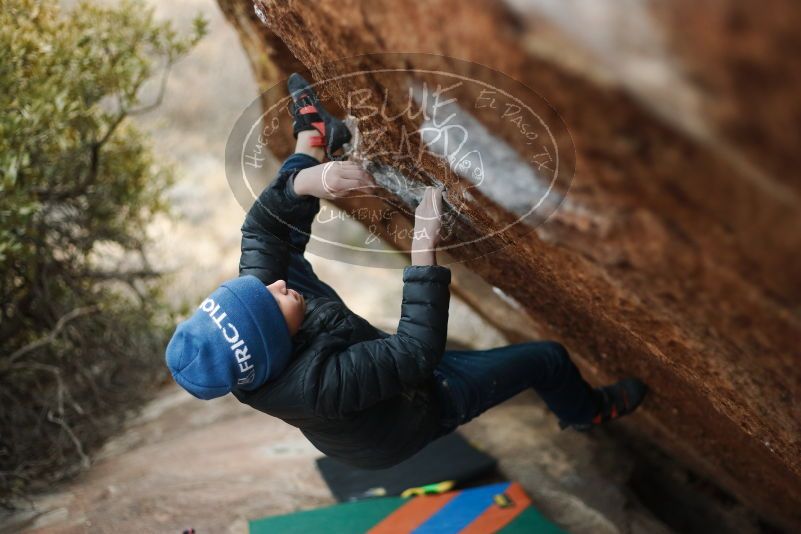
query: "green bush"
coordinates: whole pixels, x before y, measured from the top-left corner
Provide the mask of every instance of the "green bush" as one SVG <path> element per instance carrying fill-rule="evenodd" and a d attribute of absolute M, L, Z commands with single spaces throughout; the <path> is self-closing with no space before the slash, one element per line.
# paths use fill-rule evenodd
<path fill-rule="evenodd" d="M 0 497 L 19 495 L 68 475 L 88 462 L 88 452 L 118 427 L 122 411 L 142 400 L 159 380 L 169 317 L 158 293 L 158 274 L 148 265 L 146 227 L 155 215 L 166 210 L 163 193 L 171 182 L 171 169 L 157 164 L 146 139 L 131 123 L 129 117 L 158 106 L 169 68 L 205 34 L 205 21 L 196 17 L 191 35 L 179 36 L 169 24 L 156 22 L 151 11 L 138 2 L 125 1 L 112 8 L 81 1 L 67 12 L 54 1 L 0 0 L 0 247 L 0 303 Z M 149 86 L 152 99 L 143 97 Z"/>

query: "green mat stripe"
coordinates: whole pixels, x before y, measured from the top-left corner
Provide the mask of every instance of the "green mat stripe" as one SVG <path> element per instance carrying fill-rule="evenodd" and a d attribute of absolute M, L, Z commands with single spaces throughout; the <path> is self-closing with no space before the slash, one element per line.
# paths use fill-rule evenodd
<path fill-rule="evenodd" d="M 407 501 L 399 497 L 391 497 L 366 500 L 336 505 L 284 515 L 275 516 L 249 521 L 250 534 L 284 534 L 339 533 L 355 533 L 366 532 Z"/>
<path fill-rule="evenodd" d="M 568 534 L 567 531 L 563 530 L 546 518 L 533 506 L 529 506 L 510 523 L 499 531 L 500 534 Z"/>

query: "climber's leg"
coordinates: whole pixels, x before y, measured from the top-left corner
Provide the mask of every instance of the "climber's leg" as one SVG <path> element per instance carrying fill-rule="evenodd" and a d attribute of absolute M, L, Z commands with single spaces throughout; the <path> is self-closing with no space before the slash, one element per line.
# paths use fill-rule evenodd
<path fill-rule="evenodd" d="M 645 394 L 645 386 L 637 380 L 628 379 L 611 386 L 594 389 L 583 379 L 563 346 L 554 342 L 532 342 L 483 351 L 447 351 L 435 371 L 437 387 L 442 405 L 442 426 L 451 429 L 465 423 L 490 408 L 512 397 L 530 387 L 536 391 L 559 419 L 562 425 L 584 430 L 594 424 L 599 424 L 631 412 L 638 406 Z"/>
<path fill-rule="evenodd" d="M 600 410 L 600 397 L 583 379 L 562 345 L 554 342 L 531 342 L 483 351 L 447 351 L 435 371 L 439 388 L 443 395 L 443 408 L 445 423 L 463 424 L 490 408 L 516 395 L 526 389 L 533 387 L 560 420 L 570 423 L 589 423 Z"/>
<path fill-rule="evenodd" d="M 331 131 L 326 129 L 320 118 L 320 113 L 327 114 L 311 88 L 306 86 L 306 82 L 296 74 L 289 78 L 288 88 L 293 99 L 290 108 L 293 115 L 293 128 L 296 139 L 295 153 L 287 158 L 282 165 L 279 175 L 319 165 L 326 156 L 327 134 Z M 311 220 L 304 226 L 290 228 L 289 240 L 292 245 L 287 273 L 287 286 L 308 297 L 326 297 L 342 302 L 335 290 L 318 278 L 304 254 L 311 235 Z"/>
<path fill-rule="evenodd" d="M 320 136 L 315 131 L 306 130 L 298 133 L 297 136 L 295 150 L 295 155 L 304 155 L 314 159 L 315 160 L 314 165 L 321 163 L 325 157 L 325 152 L 323 146 L 320 145 L 318 140 Z M 292 170 L 294 170 L 295 165 L 292 165 Z M 301 167 L 305 169 L 305 165 Z"/>

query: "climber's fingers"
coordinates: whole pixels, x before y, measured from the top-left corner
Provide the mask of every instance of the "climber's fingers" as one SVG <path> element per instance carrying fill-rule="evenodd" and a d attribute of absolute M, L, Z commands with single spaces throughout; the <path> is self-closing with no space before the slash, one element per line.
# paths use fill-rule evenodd
<path fill-rule="evenodd" d="M 443 187 L 426 187 L 421 200 L 415 212 L 416 216 L 425 219 L 440 219 L 443 212 L 442 203 Z"/>

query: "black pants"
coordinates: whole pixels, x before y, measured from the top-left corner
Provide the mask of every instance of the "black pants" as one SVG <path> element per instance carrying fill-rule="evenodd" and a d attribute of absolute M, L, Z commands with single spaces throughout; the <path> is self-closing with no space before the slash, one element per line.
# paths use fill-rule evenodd
<path fill-rule="evenodd" d="M 561 421 L 568 423 L 589 423 L 599 410 L 598 398 L 589 385 L 582 377 L 563 346 L 557 342 L 541 341 L 518 344 L 482 351 L 446 351 L 435 372 L 438 390 L 443 407 L 442 424 L 445 428 L 454 428 L 469 421 L 495 405 L 499 404 L 525 390 L 532 388 Z"/>

